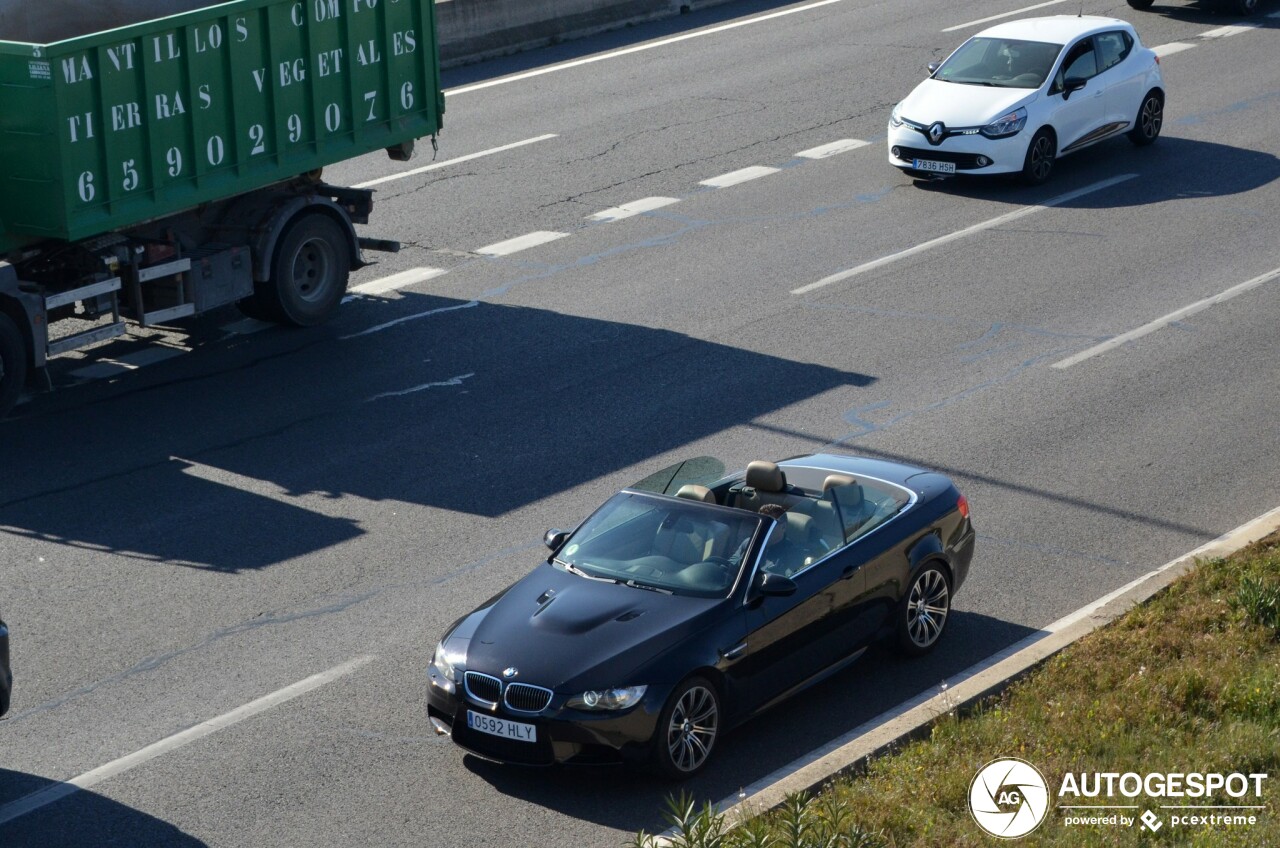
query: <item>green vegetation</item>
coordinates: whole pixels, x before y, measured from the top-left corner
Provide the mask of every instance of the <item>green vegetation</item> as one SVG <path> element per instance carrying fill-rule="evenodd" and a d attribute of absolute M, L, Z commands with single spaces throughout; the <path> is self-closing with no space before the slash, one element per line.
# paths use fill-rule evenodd
<path fill-rule="evenodd" d="M 685 797 L 673 799 L 668 816 L 680 834 L 672 843 L 679 848 L 776 848 L 904 846 L 987 846 L 1001 842 L 978 829 L 967 808 L 968 788 L 979 768 L 997 757 L 1014 756 L 1031 762 L 1047 777 L 1052 797 L 1067 772 L 1204 773 L 1267 773 L 1261 797 L 1161 800 L 1142 797 L 1111 801 L 1139 805 L 1132 816 L 1163 803 L 1265 804 L 1256 824 L 1231 827 L 1162 826 L 1155 834 L 1136 826 L 1066 825 L 1064 810 L 1052 809 L 1042 826 L 1015 844 L 1031 846 L 1127 845 L 1280 846 L 1280 554 L 1280 533 L 1225 559 L 1204 562 L 1153 599 L 1062 652 L 1000 695 L 966 714 L 941 717 L 929 737 L 869 763 L 864 774 L 835 781 L 814 798 L 793 797 L 782 807 L 734 829 Z M 655 845 L 643 832 L 631 844 L 637 848 Z"/>

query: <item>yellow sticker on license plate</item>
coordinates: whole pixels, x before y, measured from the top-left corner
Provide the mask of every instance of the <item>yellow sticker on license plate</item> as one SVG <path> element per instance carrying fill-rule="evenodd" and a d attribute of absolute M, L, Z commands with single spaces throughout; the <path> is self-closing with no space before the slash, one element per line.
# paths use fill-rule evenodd
<path fill-rule="evenodd" d="M 494 736 L 518 741 L 531 742 L 536 742 L 536 726 L 532 724 L 517 722 L 476 712 L 468 709 L 467 714 L 467 726 L 471 729 Z"/>

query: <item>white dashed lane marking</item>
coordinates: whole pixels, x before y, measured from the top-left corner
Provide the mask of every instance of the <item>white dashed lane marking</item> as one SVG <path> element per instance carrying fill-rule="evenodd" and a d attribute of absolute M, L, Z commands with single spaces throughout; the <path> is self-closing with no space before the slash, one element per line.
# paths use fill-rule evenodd
<path fill-rule="evenodd" d="M 425 267 L 411 269 L 378 279 L 370 281 L 351 287 L 349 291 L 354 294 L 371 295 L 376 295 L 398 290 L 420 282 L 440 276 L 446 273 L 445 269 Z"/>
<path fill-rule="evenodd" d="M 1196 45 L 1184 42 L 1172 42 L 1170 43 L 1156 46 L 1152 48 L 1158 57 L 1163 57 L 1187 50 L 1191 49 Z"/>
<path fill-rule="evenodd" d="M 840 140 L 798 152 L 797 157 L 818 160 L 863 147 L 868 146 L 870 142 L 853 139 L 842 139 Z"/>
<path fill-rule="evenodd" d="M 777 173 L 781 169 L 765 166 L 751 166 L 702 181 L 698 184 L 714 188 L 724 188 Z"/>
<path fill-rule="evenodd" d="M 1207 39 L 1233 36 L 1259 28 L 1262 24 L 1254 23 L 1230 25 L 1217 28 L 1201 33 L 1199 37 Z"/>
<path fill-rule="evenodd" d="M 679 198 L 663 197 L 649 197 L 603 210 L 587 217 L 587 220 L 595 222 L 609 222 L 621 220 L 638 215 L 679 202 Z"/>
<path fill-rule="evenodd" d="M 482 255 L 494 257 L 505 256 L 566 237 L 568 233 L 549 231 L 536 231 L 518 237 L 478 248 L 475 252 Z"/>
<path fill-rule="evenodd" d="M 1043 2 L 1009 12 L 999 14 L 957 25 L 943 29 L 942 32 L 950 32 L 977 26 L 989 22 L 1018 15 L 1031 11 L 1067 2 L 1067 0 L 1048 0 L 1048 2 Z"/>

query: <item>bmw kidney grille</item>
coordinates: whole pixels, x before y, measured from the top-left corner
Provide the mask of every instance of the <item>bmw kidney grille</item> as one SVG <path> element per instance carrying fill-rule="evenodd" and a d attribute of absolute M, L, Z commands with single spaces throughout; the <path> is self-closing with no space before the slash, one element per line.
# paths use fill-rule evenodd
<path fill-rule="evenodd" d="M 547 708 L 553 695 L 552 690 L 542 687 L 519 682 L 505 684 L 498 678 L 478 672 L 469 671 L 464 674 L 466 690 L 471 697 L 492 708 L 501 702 L 514 712 L 537 713 Z"/>

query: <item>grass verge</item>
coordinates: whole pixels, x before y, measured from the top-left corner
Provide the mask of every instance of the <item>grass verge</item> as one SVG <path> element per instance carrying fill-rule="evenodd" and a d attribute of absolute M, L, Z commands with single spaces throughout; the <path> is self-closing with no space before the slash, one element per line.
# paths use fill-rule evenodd
<path fill-rule="evenodd" d="M 792 797 L 780 808 L 733 828 L 685 796 L 671 799 L 669 817 L 679 833 L 671 843 L 678 848 L 764 848 L 910 846 L 987 846 L 1002 842 L 979 829 L 968 809 L 969 786 L 980 768 L 998 757 L 1016 757 L 1034 764 L 1046 778 L 1053 804 L 1041 827 L 1016 842 L 1030 846 L 1133 845 L 1280 846 L 1280 625 L 1280 532 L 1224 559 L 1205 561 L 1149 601 L 1069 647 L 1004 692 L 963 715 L 945 715 L 933 726 L 930 737 L 870 762 L 862 774 L 838 779 L 813 798 Z M 1066 774 L 1097 773 L 1264 773 L 1261 796 L 1197 798 L 1105 797 L 1055 798 Z M 1140 825 L 1070 824 L 1061 804 L 1133 804 L 1137 809 L 1104 811 L 1136 817 L 1150 809 L 1163 822 L 1155 833 Z M 1232 814 L 1232 810 L 1166 810 L 1161 804 L 1265 805 L 1265 809 L 1241 811 L 1258 816 L 1256 825 L 1174 824 L 1173 815 Z M 642 832 L 630 844 L 639 848 L 658 844 Z"/>

